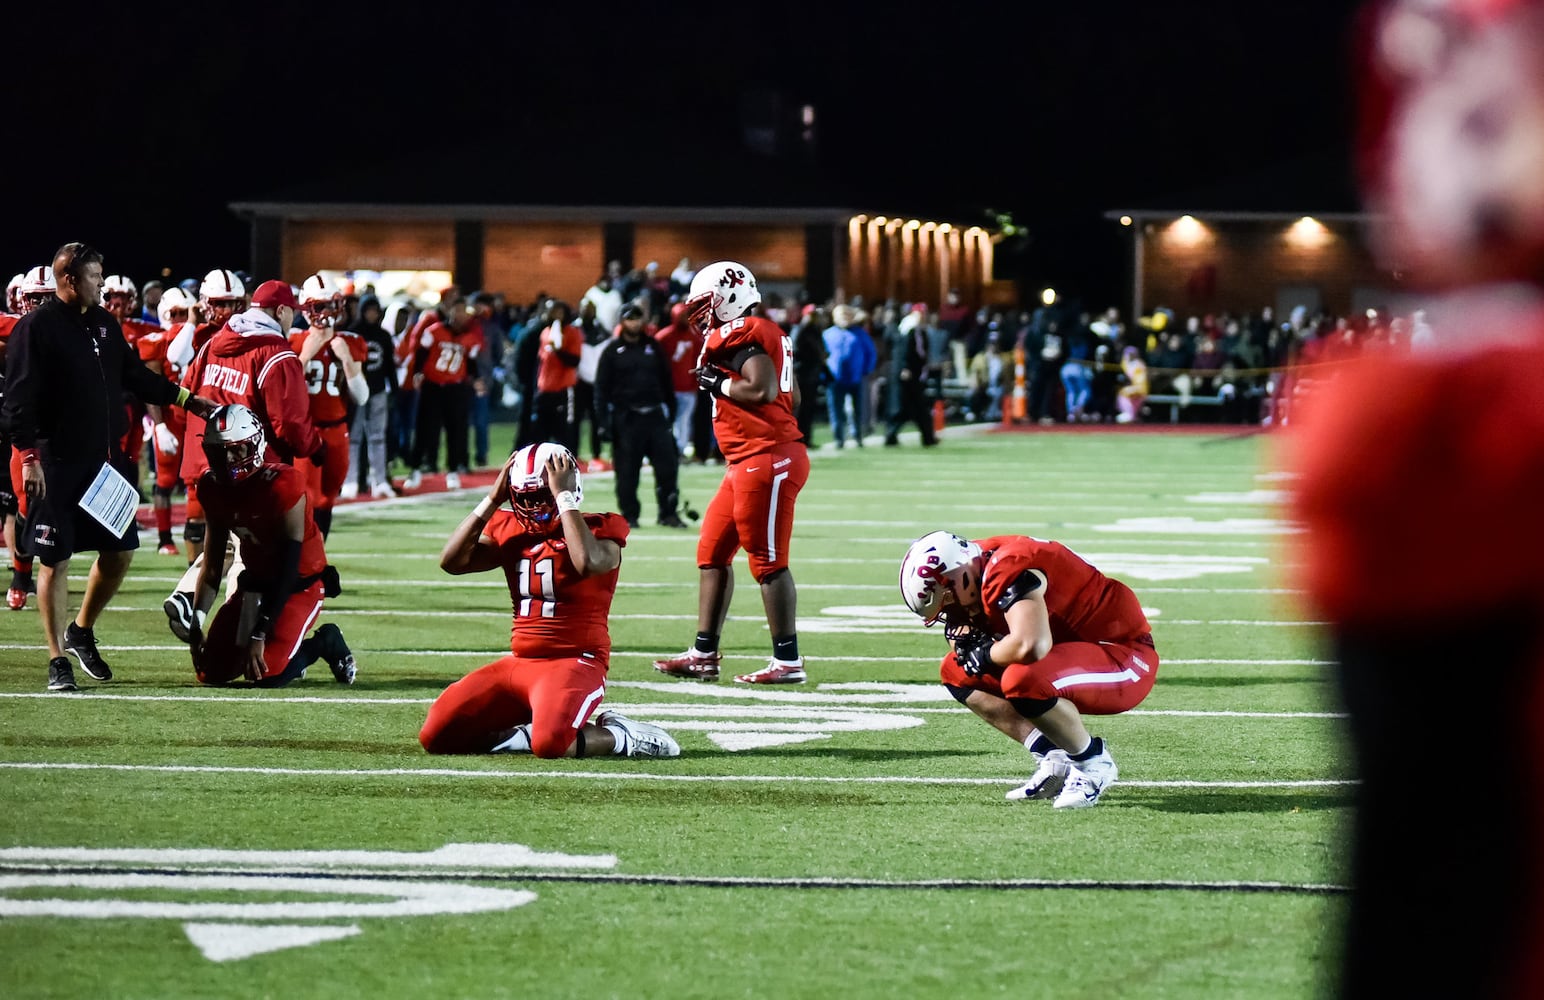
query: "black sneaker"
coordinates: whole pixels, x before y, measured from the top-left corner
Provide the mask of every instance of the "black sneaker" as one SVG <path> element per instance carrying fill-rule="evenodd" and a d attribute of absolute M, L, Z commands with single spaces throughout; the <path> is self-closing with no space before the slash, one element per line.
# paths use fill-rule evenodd
<path fill-rule="evenodd" d="M 337 625 L 332 623 L 326 623 L 317 629 L 316 636 L 320 643 L 320 650 L 322 657 L 328 664 L 337 683 L 348 685 L 354 682 L 357 672 L 357 664 Z"/>
<path fill-rule="evenodd" d="M 658 518 L 658 525 L 670 528 L 685 529 L 687 526 L 676 513 L 671 514 Z"/>
<path fill-rule="evenodd" d="M 177 591 L 171 594 L 163 603 L 163 609 L 167 616 L 170 630 L 181 642 L 186 643 L 190 641 L 192 629 L 196 621 L 193 599 L 193 595 L 188 592 Z"/>
<path fill-rule="evenodd" d="M 47 691 L 77 691 L 77 686 L 69 659 L 61 656 L 50 660 L 48 672 L 48 678 Z"/>
<path fill-rule="evenodd" d="M 66 652 L 76 657 L 84 671 L 93 678 L 99 681 L 108 681 L 113 677 L 108 664 L 99 656 L 93 630 L 88 628 L 83 629 L 71 622 L 67 628 L 63 647 Z"/>

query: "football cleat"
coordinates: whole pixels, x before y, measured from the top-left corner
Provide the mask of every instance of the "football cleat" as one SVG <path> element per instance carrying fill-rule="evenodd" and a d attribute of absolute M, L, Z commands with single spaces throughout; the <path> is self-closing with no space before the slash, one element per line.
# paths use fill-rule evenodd
<path fill-rule="evenodd" d="M 187 592 L 176 591 L 163 602 L 163 609 L 167 616 L 170 629 L 181 642 L 189 643 L 195 622 L 193 595 Z"/>
<path fill-rule="evenodd" d="M 446 474 L 445 486 L 447 490 L 459 490 L 462 484 L 460 474 L 453 471 Z"/>
<path fill-rule="evenodd" d="M 802 656 L 798 661 L 789 662 L 772 659 L 767 666 L 754 672 L 734 677 L 735 682 L 750 684 L 795 684 L 804 683 L 807 679 L 803 666 Z"/>
<path fill-rule="evenodd" d="M 339 499 L 346 500 L 352 500 L 358 498 L 359 490 L 357 482 L 351 481 L 347 481 L 341 486 L 339 494 Z"/>
<path fill-rule="evenodd" d="M 413 469 L 404 482 L 403 490 L 415 490 L 421 487 L 422 483 L 422 475 L 421 471 L 417 469 Z"/>
<path fill-rule="evenodd" d="M 9 609 L 15 611 L 24 610 L 27 598 L 27 593 L 25 589 L 16 586 L 12 586 L 7 589 L 6 604 Z"/>
<path fill-rule="evenodd" d="M 1055 809 L 1091 807 L 1096 804 L 1105 790 L 1116 782 L 1119 770 L 1109 752 L 1108 745 L 1104 745 L 1098 754 L 1084 761 L 1069 761 L 1071 768 L 1065 784 L 1053 803 Z"/>
<path fill-rule="evenodd" d="M 167 556 L 175 556 L 181 554 L 178 547 L 175 543 L 169 542 L 158 545 L 157 554 Z"/>
<path fill-rule="evenodd" d="M 47 691 L 77 691 L 77 686 L 69 659 L 61 656 L 50 660 L 48 674 Z"/>
<path fill-rule="evenodd" d="M 384 499 L 396 497 L 398 495 L 389 482 L 382 481 L 374 485 L 371 489 L 371 498 Z"/>
<path fill-rule="evenodd" d="M 625 735 L 624 754 L 629 757 L 650 757 L 671 758 L 680 756 L 680 746 L 665 730 L 658 726 L 629 719 L 613 711 L 604 711 L 596 717 L 594 724 L 603 728 L 613 725 Z"/>
<path fill-rule="evenodd" d="M 709 682 L 718 681 L 720 670 L 721 656 L 720 652 L 704 653 L 692 648 L 675 656 L 653 662 L 654 669 L 662 673 L 677 677 Z"/>
<path fill-rule="evenodd" d="M 107 663 L 100 657 L 92 628 L 81 628 L 72 622 L 67 627 L 63 645 L 64 651 L 75 657 L 84 671 L 93 678 L 99 681 L 111 681 L 112 673 Z"/>
<path fill-rule="evenodd" d="M 1073 767 L 1065 751 L 1054 749 L 1042 756 L 1038 756 L 1039 764 L 1037 770 L 1025 785 L 1007 792 L 1005 796 L 1008 801 L 1020 801 L 1036 799 L 1054 799 L 1062 790 Z"/>

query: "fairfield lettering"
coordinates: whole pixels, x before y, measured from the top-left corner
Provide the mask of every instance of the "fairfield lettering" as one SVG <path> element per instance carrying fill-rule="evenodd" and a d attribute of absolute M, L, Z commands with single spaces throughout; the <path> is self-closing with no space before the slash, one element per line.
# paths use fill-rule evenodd
<path fill-rule="evenodd" d="M 243 396 L 247 395 L 251 377 L 247 373 L 215 365 L 211 365 L 204 370 L 203 386 L 220 388 L 235 394 Z"/>

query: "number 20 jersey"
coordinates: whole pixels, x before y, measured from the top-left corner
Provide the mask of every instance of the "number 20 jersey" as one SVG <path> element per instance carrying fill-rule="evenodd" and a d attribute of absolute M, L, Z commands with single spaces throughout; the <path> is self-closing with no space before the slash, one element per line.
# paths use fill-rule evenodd
<path fill-rule="evenodd" d="M 761 317 L 750 316 L 737 319 L 709 331 L 706 336 L 701 356 L 702 363 L 716 365 L 727 370 L 735 370 L 734 359 L 746 350 L 758 348 L 770 358 L 778 374 L 780 391 L 773 401 L 763 404 L 741 404 L 715 396 L 713 400 L 713 428 L 719 447 L 728 462 L 734 463 L 782 444 L 802 440 L 793 405 L 792 339 L 776 324 Z"/>
<path fill-rule="evenodd" d="M 546 536 L 529 533 L 511 511 L 501 509 L 492 516 L 481 533 L 496 545 L 509 588 L 513 612 L 511 650 L 516 656 L 543 659 L 590 653 L 609 661 L 608 617 L 620 570 L 584 577 L 574 568 L 561 528 Z M 614 541 L 625 547 L 629 527 L 620 514 L 584 514 L 585 522 L 597 539 Z"/>

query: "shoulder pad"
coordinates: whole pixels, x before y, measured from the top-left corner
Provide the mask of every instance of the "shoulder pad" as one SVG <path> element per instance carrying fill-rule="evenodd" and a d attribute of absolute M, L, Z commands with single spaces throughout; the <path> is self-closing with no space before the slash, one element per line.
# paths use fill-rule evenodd
<path fill-rule="evenodd" d="M 1005 590 L 995 603 L 995 607 L 1000 611 L 1005 612 L 1012 606 L 1036 591 L 1041 587 L 1041 579 L 1033 570 L 1024 570 Z"/>

